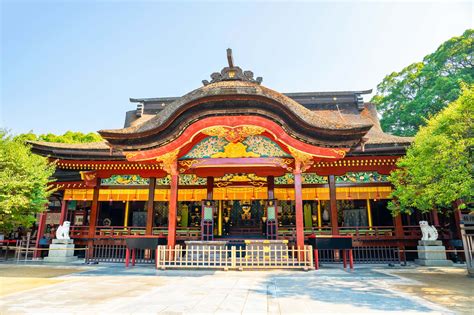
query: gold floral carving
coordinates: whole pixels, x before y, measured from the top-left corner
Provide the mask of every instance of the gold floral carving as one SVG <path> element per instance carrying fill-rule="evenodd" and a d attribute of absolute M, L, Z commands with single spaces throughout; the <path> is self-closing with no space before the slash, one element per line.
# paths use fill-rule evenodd
<path fill-rule="evenodd" d="M 271 158 L 270 161 L 291 172 L 293 169 L 291 166 L 291 165 L 293 162 L 293 160 L 292 159 L 284 158 Z"/>
<path fill-rule="evenodd" d="M 215 182 L 246 182 L 259 181 L 266 182 L 266 177 L 261 177 L 256 175 L 252 173 L 247 173 L 245 174 L 227 174 L 221 177 L 219 177 L 215 178 Z"/>
<path fill-rule="evenodd" d="M 295 161 L 295 170 L 303 172 L 309 168 L 312 164 L 314 164 L 313 156 L 309 154 L 303 152 L 289 146 L 288 147 L 291 155 L 294 157 Z"/>
<path fill-rule="evenodd" d="M 216 127 L 211 127 L 203 129 L 201 132 L 206 135 L 210 136 L 225 137 L 228 131 L 228 128 L 220 126 L 214 126 Z"/>
<path fill-rule="evenodd" d="M 225 138 L 228 142 L 239 142 L 250 136 L 262 134 L 265 130 L 263 127 L 254 126 L 244 125 L 246 126 L 240 126 L 232 128 L 231 127 L 217 126 L 206 128 L 201 131 L 204 134 L 210 136 L 216 136 L 221 138 Z"/>
<path fill-rule="evenodd" d="M 177 161 L 179 150 L 180 149 L 176 149 L 176 150 L 170 152 L 155 158 L 157 162 L 160 162 L 161 168 L 169 174 L 173 175 L 178 173 L 177 170 Z"/>
<path fill-rule="evenodd" d="M 125 154 L 127 160 L 129 160 L 133 158 L 139 154 L 139 152 L 130 152 Z"/>
<path fill-rule="evenodd" d="M 179 171 L 180 173 L 184 173 L 187 170 L 198 164 L 202 163 L 202 160 L 197 160 L 193 159 L 191 160 L 184 160 L 178 161 L 179 167 L 180 165 Z"/>
<path fill-rule="evenodd" d="M 340 156 L 340 158 L 344 158 L 346 154 L 346 151 L 344 150 L 336 149 L 332 149 L 332 151 L 336 153 L 336 154 Z"/>
<path fill-rule="evenodd" d="M 253 152 L 247 152 L 247 146 L 240 142 L 235 143 L 231 142 L 229 142 L 224 148 L 224 152 L 218 152 L 210 156 L 213 158 L 232 158 L 253 157 L 259 157 L 260 155 Z"/>
<path fill-rule="evenodd" d="M 97 175 L 96 171 L 80 171 L 81 180 L 83 180 L 86 187 L 95 187 L 97 184 Z"/>

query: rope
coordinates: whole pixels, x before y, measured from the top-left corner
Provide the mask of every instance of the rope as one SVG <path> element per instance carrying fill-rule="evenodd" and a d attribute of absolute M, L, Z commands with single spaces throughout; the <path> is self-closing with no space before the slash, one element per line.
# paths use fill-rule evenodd
<path fill-rule="evenodd" d="M 86 250 L 89 248 L 87 247 L 81 248 L 63 249 L 54 249 L 44 248 L 26 247 L 9 247 L 3 246 L 0 248 L 4 249 L 13 250 L 13 249 L 17 250 L 17 249 L 25 251 L 31 251 L 54 250 L 60 250 L 64 251 L 65 250 Z"/>

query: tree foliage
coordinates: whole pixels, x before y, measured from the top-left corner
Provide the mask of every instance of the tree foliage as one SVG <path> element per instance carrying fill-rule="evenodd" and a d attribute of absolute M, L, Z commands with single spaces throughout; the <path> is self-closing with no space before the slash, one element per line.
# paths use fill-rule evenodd
<path fill-rule="evenodd" d="M 377 86 L 377 93 L 371 101 L 378 105 L 378 110 L 382 114 L 381 125 L 384 130 L 390 133 L 403 136 L 413 136 L 421 126 L 425 125 L 426 120 L 437 113 L 459 97 L 462 83 L 470 84 L 474 83 L 473 59 L 474 53 L 474 30 L 470 29 L 464 32 L 462 36 L 452 38 L 445 42 L 432 54 L 425 56 L 422 62 L 413 63 L 399 72 L 395 72 L 385 77 L 383 81 Z"/>
<path fill-rule="evenodd" d="M 392 194 L 393 200 L 388 204 L 393 213 L 406 212 L 413 208 L 426 212 L 435 209 L 441 211 L 452 206 L 453 202 L 460 201 L 461 208 L 466 204 L 473 201 L 474 183 L 473 155 L 474 143 L 473 128 L 474 116 L 474 85 L 462 87 L 462 95 L 429 121 L 426 126 L 421 128 L 415 137 L 413 144 L 407 151 L 406 156 L 400 159 L 397 164 L 399 168 L 391 174 L 389 178 L 395 188 Z"/>
<path fill-rule="evenodd" d="M 15 137 L 15 139 L 23 142 L 28 141 L 40 141 L 62 143 L 82 143 L 99 142 L 103 140 L 99 134 L 91 132 L 86 134 L 79 132 L 68 131 L 61 135 L 50 134 L 52 133 L 37 135 L 31 132 L 25 134 L 21 134 Z"/>
<path fill-rule="evenodd" d="M 33 154 L 28 146 L 26 146 L 22 140 L 15 139 L 7 134 L 5 130 L 0 130 L 0 232 L 7 233 L 19 226 L 30 226 L 35 220 L 35 214 L 44 210 L 49 197 L 53 190 L 48 184 L 55 170 L 55 166 L 49 163 L 46 158 Z"/>

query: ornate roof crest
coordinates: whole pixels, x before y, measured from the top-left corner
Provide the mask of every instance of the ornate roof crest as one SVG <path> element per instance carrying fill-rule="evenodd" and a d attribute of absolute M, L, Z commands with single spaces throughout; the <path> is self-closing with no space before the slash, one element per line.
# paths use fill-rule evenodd
<path fill-rule="evenodd" d="M 228 48 L 227 53 L 228 67 L 224 67 L 220 72 L 215 72 L 211 74 L 211 81 L 203 80 L 202 82 L 205 86 L 212 83 L 223 81 L 234 81 L 234 80 L 251 82 L 259 84 L 263 81 L 263 77 L 258 77 L 254 80 L 254 75 L 252 71 L 243 71 L 239 66 L 234 66 L 232 53 L 232 49 Z"/>

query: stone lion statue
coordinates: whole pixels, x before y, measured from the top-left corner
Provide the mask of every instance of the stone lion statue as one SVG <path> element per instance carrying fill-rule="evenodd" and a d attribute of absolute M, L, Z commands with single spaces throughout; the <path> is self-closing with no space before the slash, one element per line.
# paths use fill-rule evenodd
<path fill-rule="evenodd" d="M 60 239 L 64 239 L 66 240 L 70 239 L 69 233 L 70 227 L 70 222 L 68 221 L 64 221 L 64 223 L 57 228 L 56 233 L 56 238 L 62 240 Z"/>
<path fill-rule="evenodd" d="M 420 240 L 437 240 L 438 238 L 438 233 L 435 227 L 434 226 L 430 226 L 427 221 L 419 221 L 419 223 L 422 233 L 422 239 Z"/>

